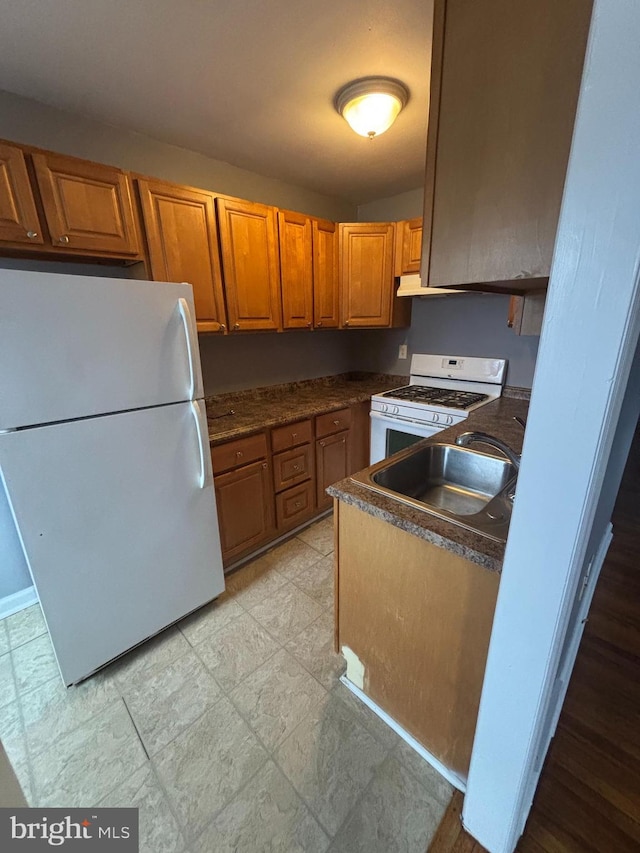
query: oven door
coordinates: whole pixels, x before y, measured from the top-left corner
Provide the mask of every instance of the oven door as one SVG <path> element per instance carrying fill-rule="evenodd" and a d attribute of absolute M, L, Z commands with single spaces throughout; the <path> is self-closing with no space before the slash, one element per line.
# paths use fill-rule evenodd
<path fill-rule="evenodd" d="M 447 427 L 426 424 L 402 419 L 375 411 L 371 411 L 370 464 L 374 464 L 386 458 L 420 440 L 434 435 Z"/>

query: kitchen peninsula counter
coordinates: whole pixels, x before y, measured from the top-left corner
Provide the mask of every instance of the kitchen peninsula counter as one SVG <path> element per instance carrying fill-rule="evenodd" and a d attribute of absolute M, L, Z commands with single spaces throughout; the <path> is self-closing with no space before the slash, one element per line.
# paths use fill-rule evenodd
<path fill-rule="evenodd" d="M 368 400 L 375 393 L 406 385 L 409 377 L 395 375 L 367 373 L 348 373 L 339 375 L 212 396 L 205 398 L 210 442 L 212 446 L 269 428 L 322 414 Z"/>
<path fill-rule="evenodd" d="M 482 535 L 373 491 L 347 478 L 328 488 L 328 493 L 339 500 L 485 568 L 491 571 L 501 571 L 506 543 L 492 540 Z M 525 400 L 503 395 L 500 399 L 481 407 L 470 414 L 466 420 L 414 445 L 415 449 L 435 443 L 454 443 L 457 436 L 466 431 L 483 431 L 503 440 L 516 452 L 521 453 L 524 433 L 522 427 L 513 419 L 517 416 L 526 419 L 529 403 Z M 489 453 L 501 454 L 489 446 L 478 444 L 473 448 Z"/>

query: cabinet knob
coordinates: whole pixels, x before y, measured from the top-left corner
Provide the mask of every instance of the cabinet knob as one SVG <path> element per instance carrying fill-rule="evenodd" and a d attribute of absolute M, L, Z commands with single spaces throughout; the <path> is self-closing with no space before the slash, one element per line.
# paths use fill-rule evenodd
<path fill-rule="evenodd" d="M 296 509 L 300 508 L 301 504 L 301 502 L 300 501 L 296 501 L 294 505 Z"/>
<path fill-rule="evenodd" d="M 234 330 L 236 330 L 240 329 L 240 325 L 239 323 L 235 323 L 233 327 Z"/>
<path fill-rule="evenodd" d="M 68 244 L 69 242 L 69 237 L 65 235 L 63 235 L 58 238 L 58 241 L 63 244 Z"/>
<path fill-rule="evenodd" d="M 342 440 L 343 445 L 344 444 L 346 443 L 346 439 L 344 437 Z"/>
<path fill-rule="evenodd" d="M 320 446 L 323 447 L 325 446 L 325 441 L 320 441 Z"/>
<path fill-rule="evenodd" d="M 236 453 L 236 457 L 238 458 L 242 458 L 243 456 L 243 452 L 241 451 L 237 451 Z"/>
<path fill-rule="evenodd" d="M 219 331 L 222 332 L 226 331 L 226 325 L 224 324 L 220 324 Z"/>
<path fill-rule="evenodd" d="M 307 322 L 306 326 L 308 327 L 306 328 L 311 328 L 312 324 L 311 322 Z"/>
<path fill-rule="evenodd" d="M 262 463 L 262 469 L 267 469 L 267 463 L 266 462 Z"/>
<path fill-rule="evenodd" d="M 322 327 L 323 324 L 322 321 L 318 321 L 316 324 L 317 328 Z"/>
<path fill-rule="evenodd" d="M 346 320 L 344 324 L 346 328 L 347 327 L 348 327 L 350 323 L 349 323 L 348 319 L 347 322 Z"/>
<path fill-rule="evenodd" d="M 294 472 L 295 471 L 299 470 L 299 465 L 294 465 L 293 468 Z"/>
<path fill-rule="evenodd" d="M 336 419 L 333 421 L 334 425 L 339 426 L 340 422 L 338 419 Z"/>
<path fill-rule="evenodd" d="M 34 239 L 38 237 L 38 232 L 30 230 L 28 231 L 27 232 L 27 237 L 30 239 Z"/>

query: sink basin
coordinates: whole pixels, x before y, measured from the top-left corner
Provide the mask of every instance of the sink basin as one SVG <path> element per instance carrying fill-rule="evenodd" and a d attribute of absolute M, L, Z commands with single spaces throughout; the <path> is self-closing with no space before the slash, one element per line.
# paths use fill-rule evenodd
<path fill-rule="evenodd" d="M 506 540 L 510 518 L 517 471 L 509 460 L 468 448 L 444 443 L 435 443 L 418 450 L 410 448 L 389 460 L 384 460 L 366 471 L 352 476 L 353 480 L 375 491 L 499 541 Z"/>

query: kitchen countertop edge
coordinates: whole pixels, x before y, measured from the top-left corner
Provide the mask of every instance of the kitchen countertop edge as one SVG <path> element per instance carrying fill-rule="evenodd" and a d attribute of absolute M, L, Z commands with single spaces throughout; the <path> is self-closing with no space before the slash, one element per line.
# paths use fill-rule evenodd
<path fill-rule="evenodd" d="M 368 489 L 362 485 L 347 478 L 329 487 L 327 491 L 331 496 L 410 533 L 460 556 L 490 571 L 501 571 L 506 543 L 493 540 L 472 531 Z M 414 445 L 416 449 L 434 443 L 444 442 L 453 443 L 459 434 L 470 430 L 486 432 L 504 440 L 517 452 L 521 451 L 524 434 L 522 428 L 513 420 L 516 416 L 526 418 L 528 401 L 505 396 L 470 413 L 466 420 Z M 473 445 L 484 452 L 501 454 L 486 445 Z"/>

